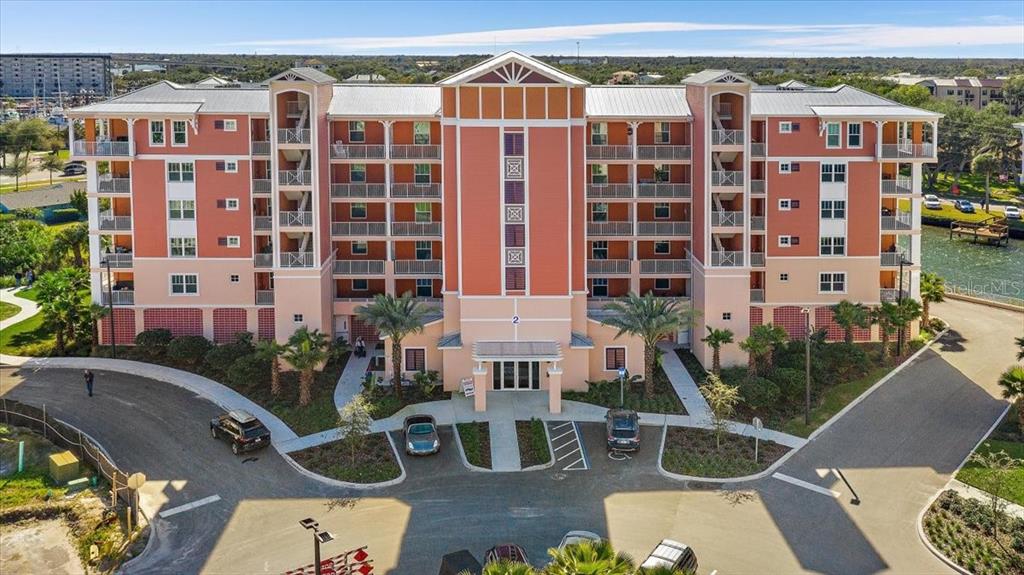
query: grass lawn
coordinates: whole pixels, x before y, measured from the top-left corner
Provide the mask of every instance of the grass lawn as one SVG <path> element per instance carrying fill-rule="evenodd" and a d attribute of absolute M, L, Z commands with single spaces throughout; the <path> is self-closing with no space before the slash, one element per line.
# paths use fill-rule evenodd
<path fill-rule="evenodd" d="M 662 462 L 665 469 L 670 472 L 685 475 L 710 478 L 720 478 L 739 477 L 756 473 L 765 469 L 789 451 L 789 448 L 769 441 L 760 441 L 758 449 L 758 461 L 754 462 L 754 438 L 727 433 L 722 435 L 720 448 L 716 447 L 715 433 L 711 430 L 675 427 L 670 427 L 667 432 Z"/>
<path fill-rule="evenodd" d="M 984 502 L 964 498 L 952 490 L 943 492 L 926 513 L 923 522 L 924 530 L 932 544 L 951 560 L 975 575 L 998 575 L 1024 572 L 1024 553 L 1020 544 L 1020 533 L 1024 532 L 1024 519 L 1003 517 L 999 527 L 999 542 L 992 535 L 992 515 Z"/>
<path fill-rule="evenodd" d="M 39 356 L 48 355 L 55 341 L 52 330 L 44 324 L 43 314 L 39 313 L 0 331 L 0 353 L 10 355 L 34 355 Z"/>
<path fill-rule="evenodd" d="M 625 407 L 640 412 L 674 414 L 686 415 L 686 411 L 675 392 L 660 365 L 656 369 L 654 376 L 654 395 L 650 398 L 644 398 L 644 386 L 642 382 L 627 382 L 625 390 Z M 589 403 L 610 408 L 620 406 L 620 384 L 618 379 L 590 382 L 586 392 L 572 391 L 563 392 L 563 399 Z"/>
<path fill-rule="evenodd" d="M 489 427 L 488 422 L 456 423 L 458 435 L 468 462 L 475 466 L 490 469 L 492 465 L 489 436 Z"/>
<path fill-rule="evenodd" d="M 951 187 L 955 179 L 954 174 L 942 172 L 938 175 L 936 181 L 936 194 L 944 197 L 955 198 L 964 198 L 974 200 L 983 200 L 985 192 L 985 177 L 972 174 L 961 174 L 959 182 L 960 196 L 952 195 Z M 991 199 L 1004 201 L 1019 200 L 1022 193 L 1019 187 L 1012 182 L 1000 183 L 997 178 L 990 179 Z"/>
<path fill-rule="evenodd" d="M 17 292 L 17 296 L 21 298 L 30 300 L 38 302 L 38 287 L 28 288 L 22 289 Z"/>
<path fill-rule="evenodd" d="M 529 421 L 515 421 L 520 454 L 521 465 L 523 469 L 537 465 L 545 464 L 551 461 L 552 455 L 547 440 L 544 423 L 536 418 Z"/>
<path fill-rule="evenodd" d="M 0 301 L 0 320 L 4 320 L 14 316 L 22 309 L 18 306 L 11 303 Z"/>
<path fill-rule="evenodd" d="M 305 468 L 321 475 L 342 481 L 357 483 L 376 483 L 398 478 L 401 472 L 388 440 L 382 432 L 365 436 L 363 445 L 356 450 L 354 460 L 348 447 L 341 440 L 302 450 L 289 455 Z"/>
<path fill-rule="evenodd" d="M 1004 451 L 1010 456 L 1017 459 L 1024 459 L 1024 432 L 1019 430 L 1016 408 L 1011 408 L 1006 417 L 987 439 L 979 446 L 976 452 L 981 453 L 992 453 Z M 1006 480 L 1004 498 L 1020 505 L 1024 505 L 1024 468 L 1018 468 L 1009 472 Z M 982 468 L 977 464 L 969 461 L 960 471 L 956 478 L 964 483 L 982 489 L 993 471 Z"/>
<path fill-rule="evenodd" d="M 73 182 L 84 181 L 85 177 L 79 178 L 59 178 L 55 175 L 52 185 L 48 179 L 40 181 L 22 182 L 16 187 L 14 183 L 4 184 L 0 185 L 0 194 L 6 193 L 21 192 L 50 187 L 50 186 L 65 182 Z"/>
<path fill-rule="evenodd" d="M 25 468 L 22 473 L 0 478 L 0 510 L 36 503 L 41 503 L 50 499 L 63 497 L 66 492 L 65 488 L 55 485 L 48 477 L 48 456 L 63 450 L 29 429 L 17 427 L 0 426 L 0 459 L 11 464 L 12 468 L 16 465 L 18 447 L 18 443 L 24 441 Z"/>
<path fill-rule="evenodd" d="M 922 208 L 921 213 L 923 218 L 930 218 L 951 221 L 955 220 L 959 221 L 976 222 L 980 222 L 993 217 L 1002 217 L 1001 210 L 993 209 L 991 213 L 986 212 L 979 208 L 973 214 L 963 213 L 948 204 L 941 204 L 941 209 L 934 209 Z M 1010 227 L 1024 227 L 1024 223 L 1012 220 L 1008 220 Z"/>
<path fill-rule="evenodd" d="M 803 416 L 794 417 L 782 423 L 778 430 L 802 437 L 807 437 L 816 429 L 841 410 L 888 373 L 891 369 L 887 367 L 877 367 L 864 376 L 845 383 L 826 388 L 822 391 L 817 406 L 812 406 L 810 424 L 805 426 Z"/>

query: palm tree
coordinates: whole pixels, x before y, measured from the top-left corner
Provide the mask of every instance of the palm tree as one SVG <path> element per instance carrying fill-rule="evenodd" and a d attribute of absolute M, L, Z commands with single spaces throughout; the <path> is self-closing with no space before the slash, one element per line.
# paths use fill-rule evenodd
<path fill-rule="evenodd" d="M 898 333 L 904 331 L 908 328 L 910 323 L 921 316 L 921 305 L 918 301 L 908 297 L 903 299 L 895 305 L 895 315 L 893 318 L 893 324 Z M 904 337 L 898 340 L 897 355 L 901 356 L 903 352 Z"/>
<path fill-rule="evenodd" d="M 20 178 L 29 174 L 31 170 L 27 156 L 23 157 L 19 156 L 16 152 L 15 156 L 2 171 L 4 175 L 15 178 L 15 191 L 20 190 Z"/>
<path fill-rule="evenodd" d="M 1024 336 L 1015 338 L 1015 345 L 1019 348 L 1016 357 L 1018 361 L 1024 360 Z"/>
<path fill-rule="evenodd" d="M 394 392 L 397 398 L 402 398 L 401 376 L 402 354 L 402 342 L 405 337 L 423 331 L 426 316 L 434 310 L 416 300 L 410 292 L 405 292 L 402 296 L 397 298 L 390 294 L 377 294 L 369 305 L 356 307 L 355 311 L 360 320 L 375 327 L 379 333 L 391 340 L 391 348 Z"/>
<path fill-rule="evenodd" d="M 932 272 L 922 272 L 920 280 L 920 294 L 922 306 L 921 313 L 921 323 L 926 329 L 931 329 L 930 314 L 930 304 L 944 301 L 945 288 L 944 279 Z"/>
<path fill-rule="evenodd" d="M 300 371 L 300 383 L 299 406 L 307 406 L 311 401 L 311 392 L 316 368 L 322 364 L 327 357 L 328 338 L 318 330 L 309 330 L 305 325 L 294 332 L 288 341 L 288 347 L 284 355 L 285 359 L 296 369 Z"/>
<path fill-rule="evenodd" d="M 894 331 L 894 320 L 896 313 L 896 304 L 889 302 L 882 302 L 880 306 L 872 310 L 871 315 L 871 321 L 879 325 L 879 331 L 881 346 L 881 361 L 883 364 L 887 362 L 890 356 L 890 338 Z"/>
<path fill-rule="evenodd" d="M 39 159 L 39 165 L 40 169 L 47 171 L 49 175 L 49 182 L 52 186 L 53 180 L 52 180 L 54 172 L 61 172 L 64 167 L 64 162 L 55 151 Z"/>
<path fill-rule="evenodd" d="M 854 327 L 867 328 L 870 324 L 869 312 L 861 303 L 854 303 L 844 299 L 832 307 L 833 317 L 833 321 L 844 329 L 844 341 L 848 344 L 852 344 L 854 340 Z"/>
<path fill-rule="evenodd" d="M 784 343 L 788 336 L 784 328 L 770 324 L 756 325 L 751 331 L 751 335 L 739 344 L 742 350 L 748 353 L 748 375 L 757 376 L 770 370 L 773 365 L 773 359 L 776 349 Z"/>
<path fill-rule="evenodd" d="M 271 366 L 271 394 L 276 397 L 280 394 L 281 389 L 280 376 L 281 371 L 280 364 L 281 355 L 286 351 L 286 347 L 279 343 L 273 339 L 259 341 L 256 346 L 256 353 L 259 358 L 269 361 Z"/>
<path fill-rule="evenodd" d="M 1024 367 L 1017 365 L 1009 368 L 1000 376 L 998 383 L 1002 389 L 1002 395 L 1004 398 L 1015 402 L 1018 416 L 1018 424 L 1020 432 L 1024 434 Z"/>
<path fill-rule="evenodd" d="M 552 548 L 547 551 L 552 560 L 543 571 L 544 575 L 576 575 L 580 574 L 607 575 L 633 575 L 635 568 L 634 560 L 625 553 L 616 553 L 609 542 L 604 540 L 594 542 L 586 541 L 569 545 L 561 549 Z"/>
<path fill-rule="evenodd" d="M 656 298 L 650 291 L 642 297 L 630 292 L 624 300 L 607 304 L 603 309 L 613 313 L 603 322 L 618 329 L 617 338 L 625 334 L 639 337 L 644 343 L 644 393 L 647 398 L 654 397 L 654 369 L 657 359 L 657 344 L 691 323 L 693 316 L 692 308 L 683 309 L 679 300 L 668 298 Z"/>
<path fill-rule="evenodd" d="M 708 335 L 700 340 L 712 348 L 713 352 L 712 368 L 712 372 L 717 375 L 721 374 L 720 351 L 722 346 L 733 342 L 734 333 L 728 329 L 717 329 L 707 325 Z"/>
<path fill-rule="evenodd" d="M 508 561 L 504 559 L 500 561 L 488 563 L 481 572 L 481 575 L 539 575 L 538 571 L 528 564 Z"/>
<path fill-rule="evenodd" d="M 989 212 L 990 190 L 990 180 L 991 174 L 997 170 L 999 166 L 998 160 L 995 155 L 990 152 L 984 152 L 974 157 L 971 163 L 971 169 L 974 174 L 985 175 L 985 192 L 984 209 Z"/>
<path fill-rule="evenodd" d="M 75 266 L 80 268 L 85 267 L 85 261 L 83 255 L 83 251 L 89 240 L 89 234 L 88 225 L 85 221 L 80 223 L 68 226 L 61 229 L 54 238 L 52 246 L 54 254 L 58 256 L 58 262 L 63 259 L 63 255 L 69 251 L 71 252 Z"/>
<path fill-rule="evenodd" d="M 44 320 L 54 333 L 56 350 L 59 355 L 65 355 L 67 342 L 74 338 L 76 329 L 87 312 L 79 292 L 88 285 L 88 276 L 83 270 L 76 268 L 64 268 L 57 271 L 43 274 L 36 283 L 38 303 L 44 314 Z"/>

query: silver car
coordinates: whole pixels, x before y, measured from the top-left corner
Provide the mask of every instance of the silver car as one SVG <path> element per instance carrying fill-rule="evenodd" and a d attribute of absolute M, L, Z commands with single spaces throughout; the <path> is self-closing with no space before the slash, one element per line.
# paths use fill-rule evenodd
<path fill-rule="evenodd" d="M 438 453 L 440 449 L 440 443 L 435 420 L 431 415 L 413 415 L 406 418 L 404 422 L 405 450 L 408 455 L 430 455 Z"/>

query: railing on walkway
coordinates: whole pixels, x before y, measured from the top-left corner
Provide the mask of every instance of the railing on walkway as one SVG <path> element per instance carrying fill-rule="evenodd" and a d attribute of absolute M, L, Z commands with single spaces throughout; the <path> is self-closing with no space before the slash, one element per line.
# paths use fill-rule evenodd
<path fill-rule="evenodd" d="M 310 185 L 312 180 L 310 170 L 281 170 L 279 173 L 279 185 L 299 186 Z"/>
<path fill-rule="evenodd" d="M 267 194 L 271 193 L 272 189 L 272 184 L 270 179 L 265 179 L 260 178 L 256 179 L 253 179 L 253 190 L 254 194 Z"/>
<path fill-rule="evenodd" d="M 640 260 L 640 274 L 683 274 L 690 273 L 691 269 L 690 261 L 687 259 L 668 259 L 664 260 Z"/>
<path fill-rule="evenodd" d="M 252 141 L 251 144 L 251 155 L 256 156 L 269 156 L 271 148 L 269 141 Z"/>
<path fill-rule="evenodd" d="M 113 305 L 134 305 L 134 290 L 114 290 L 109 292 L 105 290 L 101 292 L 101 301 L 103 305 L 110 305 L 112 296 Z"/>
<path fill-rule="evenodd" d="M 632 159 L 633 155 L 632 146 L 626 145 L 588 145 L 586 148 L 586 158 L 590 160 L 611 160 Z"/>
<path fill-rule="evenodd" d="M 99 176 L 97 183 L 97 193 L 130 193 L 130 178 L 126 177 L 112 177 L 108 175 Z"/>
<path fill-rule="evenodd" d="M 119 253 L 105 253 L 100 255 L 100 266 L 105 267 L 109 261 L 109 267 L 114 268 L 129 268 L 133 267 L 133 253 L 127 253 L 121 252 Z"/>
<path fill-rule="evenodd" d="M 333 273 L 337 275 L 380 275 L 384 274 L 385 268 L 385 262 L 382 260 L 336 260 L 333 266 Z"/>
<path fill-rule="evenodd" d="M 274 294 L 273 290 L 256 290 L 256 305 L 263 306 L 268 306 L 274 304 Z"/>
<path fill-rule="evenodd" d="M 639 160 L 689 160 L 691 157 L 691 147 L 687 145 L 642 145 L 637 147 L 637 155 Z"/>
<path fill-rule="evenodd" d="M 307 128 L 284 128 L 278 130 L 278 144 L 310 144 L 311 130 Z"/>
<path fill-rule="evenodd" d="M 426 199 L 435 198 L 441 198 L 441 193 L 440 184 L 436 183 L 393 183 L 391 186 L 391 198 L 422 198 Z"/>
<path fill-rule="evenodd" d="M 632 184 L 624 183 L 611 183 L 601 184 L 589 183 L 586 187 L 586 193 L 588 198 L 601 199 L 624 199 L 632 197 Z"/>
<path fill-rule="evenodd" d="M 720 130 L 712 130 L 712 145 L 741 145 L 743 141 L 744 130 L 730 130 L 724 129 Z"/>
<path fill-rule="evenodd" d="M 711 185 L 724 187 L 729 186 L 742 186 L 744 181 L 743 175 L 743 171 L 718 170 L 714 170 L 711 174 L 712 178 Z"/>
<path fill-rule="evenodd" d="M 631 261 L 627 260 L 610 260 L 591 259 L 587 261 L 587 274 L 594 275 L 626 275 L 630 274 Z"/>
<path fill-rule="evenodd" d="M 394 260 L 394 273 L 397 275 L 441 275 L 441 260 Z"/>
<path fill-rule="evenodd" d="M 330 153 L 332 159 L 384 159 L 386 156 L 386 147 L 382 145 L 350 144 L 332 144 Z"/>
<path fill-rule="evenodd" d="M 392 145 L 390 150 L 392 159 L 440 159 L 440 145 Z"/>
<path fill-rule="evenodd" d="M 687 198 L 691 197 L 691 184 L 687 183 L 668 183 L 661 182 L 657 183 L 640 183 L 638 186 L 638 197 L 643 198 Z"/>
<path fill-rule="evenodd" d="M 638 223 L 637 235 L 642 236 L 687 236 L 691 234 L 691 222 L 658 222 L 642 221 Z"/>

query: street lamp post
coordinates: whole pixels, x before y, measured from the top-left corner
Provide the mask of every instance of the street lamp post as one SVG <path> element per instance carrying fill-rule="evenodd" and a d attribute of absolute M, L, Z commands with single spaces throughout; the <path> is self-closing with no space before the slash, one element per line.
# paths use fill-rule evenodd
<path fill-rule="evenodd" d="M 320 548 L 320 544 L 329 542 L 334 539 L 333 534 L 326 531 L 320 531 L 318 522 L 311 518 L 307 518 L 300 521 L 300 523 L 304 528 L 313 532 L 314 548 L 314 555 L 315 561 L 314 565 L 315 575 L 322 575 Z"/>
<path fill-rule="evenodd" d="M 114 325 L 115 324 L 114 311 L 114 305 L 112 293 L 112 279 L 111 264 L 109 255 L 102 262 L 106 269 L 108 285 L 108 297 L 109 315 L 110 319 L 109 324 L 110 328 L 111 348 L 111 357 L 116 359 L 116 337 Z"/>
<path fill-rule="evenodd" d="M 810 312 L 810 308 L 805 307 L 800 311 L 805 317 L 805 402 L 804 419 L 805 425 L 810 425 L 811 388 L 810 351 L 810 339 L 811 333 Z"/>
<path fill-rule="evenodd" d="M 897 305 L 901 305 L 903 300 L 904 272 L 904 267 L 905 261 L 902 252 L 897 251 L 899 259 L 899 272 L 897 298 Z M 899 332 L 898 331 L 897 353 L 901 353 L 903 346 L 904 330 L 901 325 Z"/>

